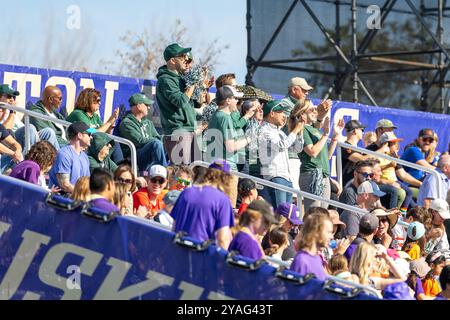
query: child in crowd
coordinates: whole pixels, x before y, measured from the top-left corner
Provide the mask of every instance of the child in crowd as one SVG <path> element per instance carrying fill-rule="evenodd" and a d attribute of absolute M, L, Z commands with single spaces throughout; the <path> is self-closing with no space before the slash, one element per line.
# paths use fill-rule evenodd
<path fill-rule="evenodd" d="M 344 280 L 351 281 L 359 284 L 359 280 L 357 276 L 350 273 L 349 271 L 347 258 L 344 255 L 340 254 L 336 254 L 329 260 L 328 264 L 328 268 L 329 274 L 335 276 Z"/>
<path fill-rule="evenodd" d="M 412 222 L 408 227 L 406 240 L 402 250 L 406 252 L 411 258 L 413 260 L 419 259 L 421 257 L 425 254 L 426 237 L 425 236 L 425 228 L 423 224 L 419 222 Z"/>
<path fill-rule="evenodd" d="M 377 136 L 375 132 L 371 131 L 368 131 L 364 134 L 363 139 L 363 143 L 365 148 L 370 145 L 376 142 L 377 140 Z"/>
<path fill-rule="evenodd" d="M 256 188 L 256 184 L 253 180 L 249 179 L 242 179 L 239 181 L 238 188 L 238 198 L 240 201 L 240 206 L 238 210 L 238 215 L 240 216 L 246 209 L 250 203 L 258 198 L 258 192 Z"/>
<path fill-rule="evenodd" d="M 424 292 L 422 282 L 425 278 L 425 276 L 429 273 L 431 269 L 425 260 L 425 257 L 420 258 L 410 262 L 410 274 L 407 280 L 407 283 L 414 292 L 414 297 L 418 300 L 426 300 L 428 299 Z"/>
<path fill-rule="evenodd" d="M 72 192 L 71 197 L 74 200 L 82 201 L 87 202 L 90 194 L 89 181 L 89 177 L 80 177 L 77 181 L 74 187 L 74 191 Z"/>
<path fill-rule="evenodd" d="M 264 251 L 267 256 L 270 256 L 279 260 L 282 260 L 282 256 L 283 252 L 287 247 L 289 245 L 288 236 L 287 232 L 282 229 L 284 228 L 280 227 L 275 227 L 277 228 L 272 229 L 269 234 L 269 241 L 270 247 Z"/>
<path fill-rule="evenodd" d="M 443 268 L 444 268 L 446 264 L 446 260 L 444 255 L 441 251 L 436 251 L 431 253 L 427 256 L 426 261 L 431 269 L 425 277 L 422 283 L 425 295 L 431 297 L 435 297 L 441 292 L 441 288 L 439 282 L 439 277 Z"/>
<path fill-rule="evenodd" d="M 176 190 L 171 190 L 167 192 L 163 199 L 163 200 L 165 204 L 165 208 L 161 209 L 157 215 L 155 216 L 154 221 L 158 222 L 170 228 L 172 228 L 173 224 L 173 219 L 171 215 L 170 215 L 173 208 L 178 198 L 182 191 L 174 189 Z"/>

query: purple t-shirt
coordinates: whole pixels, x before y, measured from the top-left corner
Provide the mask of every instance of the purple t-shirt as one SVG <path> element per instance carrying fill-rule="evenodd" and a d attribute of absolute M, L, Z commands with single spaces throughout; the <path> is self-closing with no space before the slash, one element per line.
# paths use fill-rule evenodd
<path fill-rule="evenodd" d="M 111 212 L 112 211 L 120 211 L 120 209 L 116 206 L 108 201 L 107 199 L 103 198 L 98 198 L 88 202 L 94 207 L 102 210 Z"/>
<path fill-rule="evenodd" d="M 214 187 L 206 186 L 193 186 L 182 191 L 171 213 L 175 221 L 175 232 L 184 231 L 191 237 L 198 240 L 203 241 L 210 239 L 214 240 L 216 231 L 226 226 L 230 227 L 234 226 L 234 216 L 230 200 L 224 193 Z"/>
<path fill-rule="evenodd" d="M 39 165 L 35 162 L 31 160 L 25 160 L 16 165 L 13 169 L 10 175 L 12 177 L 29 182 L 35 184 L 39 184 L 38 181 L 40 173 L 40 169 Z"/>
<path fill-rule="evenodd" d="M 297 254 L 293 261 L 291 265 L 290 270 L 298 273 L 301 275 L 305 275 L 309 273 L 314 273 L 318 280 L 324 281 L 328 277 L 324 269 L 323 262 L 322 258 L 318 255 L 313 256 L 306 252 L 301 249 Z"/>
<path fill-rule="evenodd" d="M 235 236 L 229 246 L 229 251 L 238 251 L 240 255 L 253 259 L 257 260 L 262 258 L 262 253 L 258 242 L 253 239 L 250 235 L 244 232 L 240 231 Z"/>

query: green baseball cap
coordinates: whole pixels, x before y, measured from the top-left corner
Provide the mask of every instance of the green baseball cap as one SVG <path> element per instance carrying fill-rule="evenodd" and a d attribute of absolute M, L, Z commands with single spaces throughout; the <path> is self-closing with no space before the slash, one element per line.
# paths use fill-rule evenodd
<path fill-rule="evenodd" d="M 264 117 L 268 115 L 270 112 L 275 111 L 273 112 L 280 111 L 288 111 L 289 109 L 289 107 L 285 105 L 282 104 L 281 100 L 273 100 L 265 103 L 263 109 L 263 115 Z"/>
<path fill-rule="evenodd" d="M 397 129 L 397 128 L 393 123 L 393 122 L 387 119 L 382 119 L 377 122 L 375 127 L 376 129 L 381 128 L 392 128 Z"/>
<path fill-rule="evenodd" d="M 133 94 L 129 99 L 129 102 L 130 106 L 141 104 L 143 103 L 144 104 L 148 106 L 152 105 L 155 102 L 149 98 L 144 94 L 140 93 L 135 93 L 137 94 Z"/>
<path fill-rule="evenodd" d="M 5 84 L 1 85 L 0 86 L 0 95 L 7 95 L 16 96 L 20 95 L 19 91 L 14 90 L 9 87 L 9 85 Z"/>
<path fill-rule="evenodd" d="M 174 57 L 181 56 L 179 55 L 185 54 L 191 51 L 193 49 L 191 48 L 184 48 L 177 43 L 175 43 L 166 47 L 163 54 L 164 56 L 165 61 L 167 61 Z"/>

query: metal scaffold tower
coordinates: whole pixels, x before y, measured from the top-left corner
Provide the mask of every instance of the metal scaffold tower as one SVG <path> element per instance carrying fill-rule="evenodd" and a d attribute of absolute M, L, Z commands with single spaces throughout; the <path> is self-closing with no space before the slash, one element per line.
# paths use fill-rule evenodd
<path fill-rule="evenodd" d="M 247 0 L 246 28 L 247 32 L 247 68 L 246 83 L 252 85 L 255 71 L 259 68 L 269 68 L 332 76 L 334 80 L 327 92 L 327 97 L 331 95 L 340 99 L 345 82 L 350 80 L 353 84 L 352 89 L 353 102 L 359 102 L 360 94 L 364 94 L 374 106 L 378 105 L 369 89 L 359 77 L 363 75 L 386 74 L 409 72 L 420 72 L 420 82 L 421 88 L 420 109 L 426 111 L 437 102 L 441 112 L 447 114 L 449 110 L 445 93 L 450 86 L 450 81 L 445 80 L 450 68 L 450 48 L 446 48 L 444 44 L 444 19 L 450 16 L 445 14 L 450 10 L 446 0 L 401 0 L 403 9 L 395 8 L 399 1 L 395 0 L 385 0 L 380 9 L 380 23 L 384 23 L 389 14 L 395 13 L 409 15 L 408 19 L 415 19 L 421 27 L 422 37 L 432 40 L 432 47 L 421 50 L 381 52 L 368 52 L 368 48 L 380 30 L 376 28 L 368 29 L 361 39 L 357 39 L 357 9 L 368 9 L 369 3 L 355 0 L 293 0 L 280 21 L 275 21 L 275 29 L 269 40 L 263 46 L 263 50 L 256 56 L 252 50 L 252 20 L 252 4 L 259 0 Z M 287 21 L 295 8 L 300 6 L 312 19 L 326 40 L 334 49 L 336 53 L 332 55 L 293 58 L 289 56 L 284 59 L 266 60 L 265 57 L 280 33 L 286 26 Z M 341 45 L 341 36 L 342 18 L 340 9 L 344 6 L 351 8 L 351 25 L 352 47 L 351 52 L 345 52 Z M 320 3 L 325 3 L 335 10 L 334 36 L 330 35 L 323 23 L 311 6 L 313 2 Z M 335 60 L 335 70 L 318 70 L 297 65 L 298 63 L 316 61 L 328 61 Z M 381 65 L 376 69 L 366 69 L 360 66 L 362 60 L 371 61 Z M 436 25 L 436 30 L 432 31 L 427 20 L 432 17 Z M 415 56 L 426 57 L 428 62 L 410 60 Z M 430 96 L 431 88 L 438 88 L 436 95 Z"/>

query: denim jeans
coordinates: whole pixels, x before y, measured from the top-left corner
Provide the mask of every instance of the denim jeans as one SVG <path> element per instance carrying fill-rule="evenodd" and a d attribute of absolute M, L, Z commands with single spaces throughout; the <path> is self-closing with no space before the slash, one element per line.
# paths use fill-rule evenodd
<path fill-rule="evenodd" d="M 22 147 L 25 152 L 25 125 L 14 132 L 17 141 Z M 39 136 L 37 131 L 34 125 L 30 124 L 29 130 L 30 138 L 30 146 L 34 145 L 38 140 L 39 142 Z"/>
<path fill-rule="evenodd" d="M 275 209 L 282 203 L 287 202 L 292 203 L 292 197 L 293 199 L 292 193 L 272 188 L 268 188 L 269 194 L 271 199 L 271 203 L 274 209 Z M 272 182 L 277 183 L 292 188 L 293 186 L 292 182 L 280 177 L 275 177 L 269 180 Z"/>
<path fill-rule="evenodd" d="M 52 144 L 56 149 L 58 151 L 60 148 L 61 147 L 57 139 L 57 138 L 56 134 L 54 130 L 50 128 L 45 128 L 41 130 L 38 133 L 40 140 L 45 140 Z"/>
<path fill-rule="evenodd" d="M 387 194 L 380 199 L 383 205 L 388 209 L 392 209 L 397 207 L 398 199 L 398 194 L 399 190 L 396 188 L 390 185 L 386 184 L 379 184 L 379 189 Z M 389 202 L 388 200 L 389 197 Z"/>
<path fill-rule="evenodd" d="M 119 163 L 124 160 L 124 158 L 122 150 L 120 146 L 120 143 L 116 142 L 115 143 L 113 147 L 113 151 L 111 157 L 111 158 L 116 164 Z"/>
<path fill-rule="evenodd" d="M 401 181 L 397 181 L 401 186 L 404 191 L 406 192 L 406 196 L 404 201 L 401 207 L 408 209 L 409 206 L 414 207 L 416 207 L 417 206 L 415 202 L 413 200 L 413 191 L 409 188 L 407 184 Z"/>
<path fill-rule="evenodd" d="M 139 171 L 149 171 L 151 167 L 156 164 L 163 165 L 161 166 L 167 167 L 168 165 L 164 151 L 164 148 L 162 142 L 156 139 L 153 139 L 146 144 L 142 147 L 137 150 L 137 160 Z"/>

